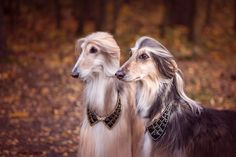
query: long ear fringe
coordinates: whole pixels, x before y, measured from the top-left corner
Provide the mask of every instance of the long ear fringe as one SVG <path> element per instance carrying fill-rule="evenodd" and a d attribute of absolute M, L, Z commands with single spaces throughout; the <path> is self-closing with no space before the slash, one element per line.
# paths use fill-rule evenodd
<path fill-rule="evenodd" d="M 200 112 L 202 108 L 199 104 L 199 103 L 193 100 L 186 95 L 184 91 L 184 83 L 180 73 L 178 72 L 181 70 L 177 70 L 179 71 L 175 73 L 176 88 L 179 95 L 182 99 L 186 101 L 186 102 L 194 113 L 200 113 Z"/>
<path fill-rule="evenodd" d="M 145 36 L 138 39 L 135 45 L 135 49 L 145 48 L 146 50 L 151 52 L 151 55 L 158 67 L 160 73 L 166 77 L 172 79 L 170 78 L 174 78 L 175 79 L 176 87 L 177 92 L 182 99 L 186 102 L 194 113 L 200 113 L 200 111 L 202 108 L 197 102 L 191 99 L 185 94 L 184 89 L 184 84 L 183 80 L 181 76 L 182 74 L 176 63 L 172 54 L 168 51 L 166 47 L 161 44 L 161 43 L 154 39 L 146 36 Z"/>
<path fill-rule="evenodd" d="M 75 43 L 75 53 L 80 53 L 82 49 L 81 46 L 84 42 L 85 40 L 85 38 L 82 38 L 78 39 Z"/>
<path fill-rule="evenodd" d="M 163 76 L 163 77 L 171 79 L 172 78 L 175 76 L 175 72 L 177 71 L 177 65 L 173 59 L 172 57 L 161 57 L 153 53 L 151 53 L 151 55 L 156 64 L 157 67 L 159 71 Z"/>

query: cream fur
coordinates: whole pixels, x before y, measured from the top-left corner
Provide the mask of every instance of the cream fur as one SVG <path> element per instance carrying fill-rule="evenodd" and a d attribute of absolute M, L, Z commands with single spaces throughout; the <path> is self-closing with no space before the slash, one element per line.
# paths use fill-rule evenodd
<path fill-rule="evenodd" d="M 116 42 L 110 34 L 102 32 L 97 32 L 80 39 L 76 43 L 76 50 L 81 52 L 80 56 L 77 61 L 72 71 L 78 71 L 80 74 L 80 78 L 85 81 L 84 99 L 83 103 L 85 108 L 82 123 L 80 134 L 80 140 L 78 156 L 83 157 L 129 157 L 138 155 L 138 148 L 141 137 L 143 134 L 144 128 L 141 120 L 137 120 L 138 118 L 135 113 L 134 109 L 135 101 L 134 97 L 135 93 L 134 88 L 132 84 L 124 85 L 114 77 L 115 72 L 118 70 L 119 66 L 120 50 Z M 122 112 L 117 124 L 110 130 L 101 122 L 100 122 L 93 126 L 90 125 L 87 119 L 86 110 L 88 106 L 94 110 L 99 116 L 104 116 L 112 112 L 115 107 L 117 99 L 117 93 L 119 89 L 122 107 Z M 95 54 L 88 53 L 91 48 L 92 47 L 98 48 L 98 52 Z"/>

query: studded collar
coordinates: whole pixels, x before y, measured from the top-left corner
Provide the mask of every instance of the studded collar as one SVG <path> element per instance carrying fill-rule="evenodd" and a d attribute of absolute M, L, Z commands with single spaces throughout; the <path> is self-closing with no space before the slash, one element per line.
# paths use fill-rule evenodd
<path fill-rule="evenodd" d="M 97 113 L 89 108 L 88 106 L 87 109 L 87 114 L 88 120 L 90 124 L 90 126 L 93 126 L 99 122 L 103 122 L 106 126 L 108 129 L 112 129 L 114 127 L 118 120 L 121 114 L 121 103 L 119 93 L 118 91 L 118 96 L 116 106 L 112 113 L 111 113 L 106 116 L 101 116 L 97 115 Z"/>
<path fill-rule="evenodd" d="M 160 117 L 158 118 L 160 119 L 154 119 L 146 128 L 146 132 L 148 132 L 152 139 L 155 141 L 159 140 L 164 134 L 169 122 L 170 116 L 172 112 L 172 105 L 167 105 L 165 109 L 162 113 Z"/>

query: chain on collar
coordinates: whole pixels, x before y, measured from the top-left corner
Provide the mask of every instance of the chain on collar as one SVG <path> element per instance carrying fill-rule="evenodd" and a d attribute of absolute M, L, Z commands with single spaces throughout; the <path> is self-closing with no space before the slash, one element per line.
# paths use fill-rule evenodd
<path fill-rule="evenodd" d="M 112 129 L 114 127 L 118 120 L 121 114 L 121 105 L 119 93 L 118 91 L 118 96 L 116 106 L 112 113 L 111 113 L 106 116 L 102 116 L 102 117 L 98 115 L 96 115 L 98 114 L 87 107 L 87 114 L 88 120 L 90 124 L 90 126 L 92 126 L 99 122 L 103 122 L 108 128 L 108 129 Z"/>
<path fill-rule="evenodd" d="M 172 109 L 172 105 L 168 105 L 162 113 L 159 119 L 154 119 L 151 124 L 150 124 L 146 127 L 146 131 L 150 134 L 151 138 L 155 141 L 159 140 L 164 134 L 166 129 L 167 128 L 171 113 Z"/>

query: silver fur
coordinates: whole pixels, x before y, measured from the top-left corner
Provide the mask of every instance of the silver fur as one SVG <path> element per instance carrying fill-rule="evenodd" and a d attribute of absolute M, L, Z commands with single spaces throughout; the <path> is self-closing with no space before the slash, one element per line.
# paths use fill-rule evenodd
<path fill-rule="evenodd" d="M 159 118 L 160 114 L 165 108 L 166 105 L 172 105 L 173 110 L 165 134 L 161 137 L 159 141 L 153 141 L 147 132 L 144 137 L 141 156 L 146 157 L 217 157 L 234 157 L 236 153 L 236 111 L 219 111 L 202 107 L 199 103 L 189 98 L 184 91 L 184 83 L 176 63 L 171 53 L 159 42 L 152 38 L 148 37 L 141 37 L 136 43 L 134 48 L 131 49 L 133 54 L 127 62 L 118 70 L 123 73 L 124 77 L 121 79 L 124 81 L 136 81 L 136 99 L 138 114 L 148 123 L 155 118 Z M 140 56 L 144 54 L 148 56 L 145 60 Z"/>

